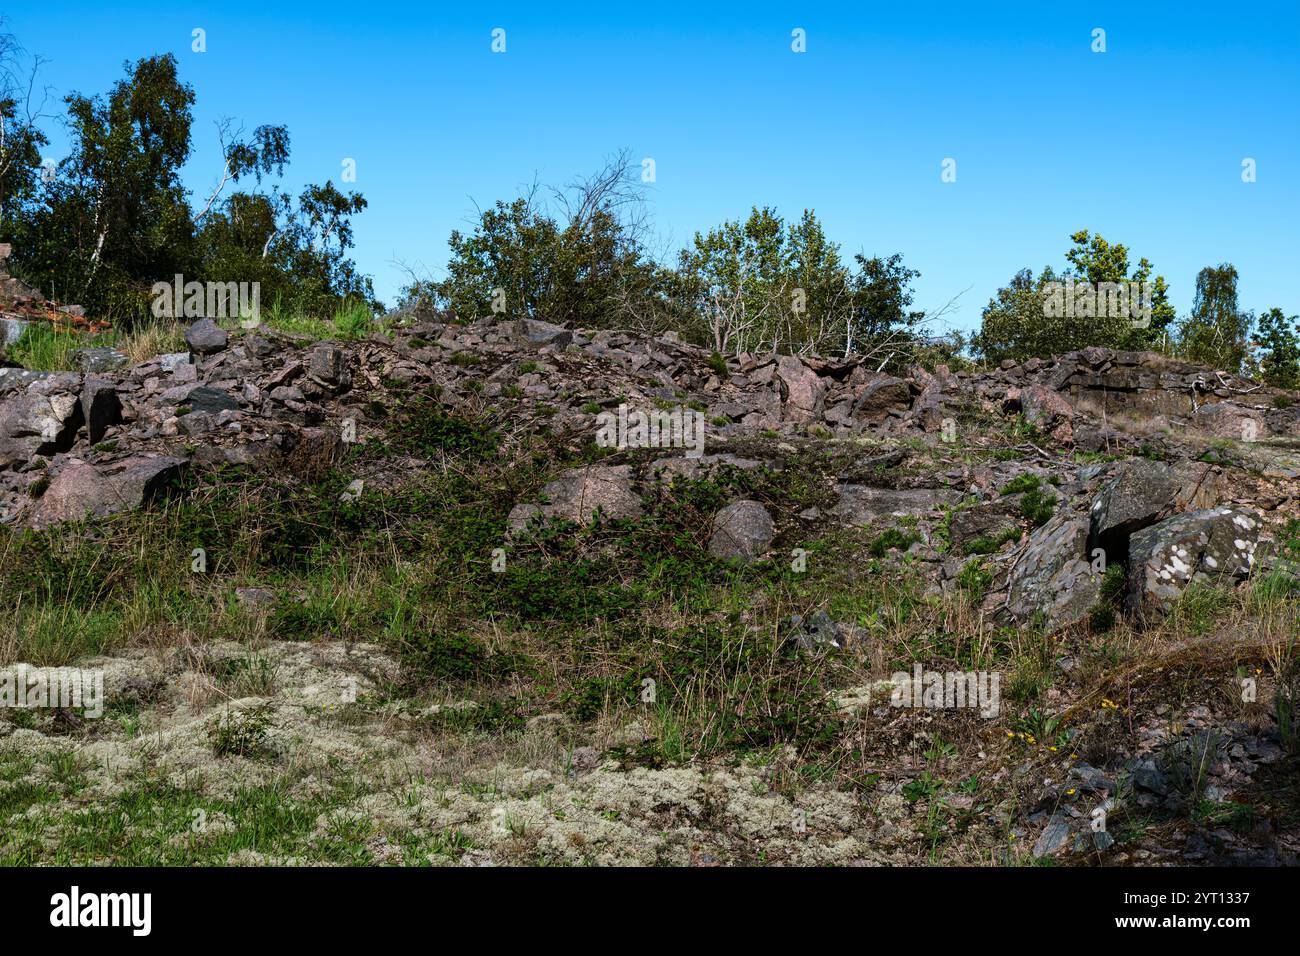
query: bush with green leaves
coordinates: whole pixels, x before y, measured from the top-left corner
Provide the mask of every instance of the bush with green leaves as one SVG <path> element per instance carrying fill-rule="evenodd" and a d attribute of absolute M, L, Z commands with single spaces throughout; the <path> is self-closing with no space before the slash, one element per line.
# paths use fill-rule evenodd
<path fill-rule="evenodd" d="M 1156 348 L 1164 343 L 1175 315 L 1163 276 L 1153 276 L 1153 265 L 1144 258 L 1131 268 L 1127 248 L 1084 230 L 1071 235 L 1073 246 L 1066 253 L 1067 266 L 1062 273 L 1046 267 L 1036 277 L 1027 267 L 1015 275 L 1007 286 L 1000 289 L 983 311 L 980 330 L 971 340 L 972 351 L 991 363 L 1007 359 L 1022 362 L 1031 358 L 1045 358 L 1090 346 L 1130 349 Z M 1150 316 L 1144 320 L 1135 315 L 1078 316 L 1055 307 L 1052 284 L 1067 281 L 1087 282 L 1094 290 L 1102 283 L 1150 283 Z"/>

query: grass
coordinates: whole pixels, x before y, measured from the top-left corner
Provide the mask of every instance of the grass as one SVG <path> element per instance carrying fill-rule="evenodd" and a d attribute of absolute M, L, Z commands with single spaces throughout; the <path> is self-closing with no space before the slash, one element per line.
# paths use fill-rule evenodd
<path fill-rule="evenodd" d="M 185 323 L 148 316 L 137 320 L 128 331 L 115 329 L 93 335 L 57 329 L 48 323 L 33 323 L 7 350 L 8 357 L 28 369 L 36 371 L 75 371 L 72 354 L 76 349 L 104 346 L 114 348 L 126 354 L 129 364 L 139 364 L 159 355 L 188 350 L 184 337 Z M 369 307 L 362 302 L 348 301 L 339 305 L 330 317 L 325 319 L 286 311 L 276 302 L 262 311 L 262 324 L 271 329 L 316 340 L 355 340 L 372 333 L 389 331 L 389 326 L 376 320 Z M 239 328 L 239 319 L 234 318 L 218 322 L 231 329 Z"/>
<path fill-rule="evenodd" d="M 132 364 L 145 361 L 159 354 L 187 349 L 182 327 L 174 323 L 147 319 L 128 332 L 113 330 L 91 336 L 81 333 L 57 330 L 51 324 L 39 323 L 29 326 L 8 350 L 9 357 L 24 367 L 36 371 L 64 371 L 74 369 L 72 354 L 76 349 L 101 346 L 113 347 L 124 353 Z"/>

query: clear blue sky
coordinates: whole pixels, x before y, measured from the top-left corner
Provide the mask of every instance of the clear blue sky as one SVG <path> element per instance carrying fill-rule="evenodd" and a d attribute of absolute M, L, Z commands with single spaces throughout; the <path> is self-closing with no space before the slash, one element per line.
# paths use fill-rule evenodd
<path fill-rule="evenodd" d="M 226 115 L 246 124 L 283 123 L 293 137 L 288 186 L 340 177 L 344 157 L 357 160 L 357 183 L 371 205 L 356 221 L 356 260 L 391 305 L 404 278 L 394 259 L 442 272 L 448 235 L 482 205 L 513 196 L 526 181 L 565 182 L 623 146 L 657 162 L 651 214 L 667 248 L 683 245 L 695 231 L 769 203 L 789 219 L 812 207 L 846 253 L 902 254 L 920 273 L 917 306 L 935 308 L 965 289 L 953 325 L 970 330 L 988 299 L 1021 266 L 1061 265 L 1071 231 L 1088 228 L 1149 258 L 1168 281 L 1180 315 L 1190 306 L 1197 269 L 1226 260 L 1239 267 L 1243 307 L 1300 310 L 1300 3 L 1049 3 L 745 4 L 606 3 L 555 10 L 548 4 L 346 3 L 288 0 L 257 4 L 85 2 L 26 3 L 4 15 L 28 50 L 51 59 L 42 76 L 58 92 L 102 93 L 122 74 L 122 61 L 171 50 L 196 92 L 195 152 L 186 179 L 196 194 L 210 186 L 220 165 L 214 121 Z M 491 53 L 491 30 L 506 29 L 507 53 Z M 1240 181 L 1244 157 L 1257 160 L 1258 182 Z M 807 31 L 807 53 L 791 52 L 791 30 Z M 207 53 L 191 52 L 193 28 L 206 29 Z M 957 182 L 940 182 L 941 162 L 957 160 Z M 1093 54 L 1091 32 L 1105 28 L 1107 52 Z M 67 140 L 53 128 L 55 159 Z"/>

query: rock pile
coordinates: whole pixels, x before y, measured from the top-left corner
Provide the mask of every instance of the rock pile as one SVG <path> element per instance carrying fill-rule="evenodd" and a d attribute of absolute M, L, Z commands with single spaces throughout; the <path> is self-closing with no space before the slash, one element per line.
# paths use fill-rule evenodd
<path fill-rule="evenodd" d="M 906 547 L 934 589 L 951 589 L 970 555 L 984 555 L 994 579 L 985 609 L 1012 620 L 1062 625 L 1084 618 L 1099 600 L 1106 566 L 1124 568 L 1123 609 L 1139 617 L 1159 614 L 1190 581 L 1240 579 L 1269 561 L 1270 531 L 1300 510 L 1300 402 L 1246 380 L 1143 353 L 1091 349 L 981 372 L 913 369 L 903 376 L 874 371 L 858 358 L 742 354 L 722 359 L 674 337 L 571 330 L 533 319 L 455 324 L 420 315 L 393 332 L 346 343 L 308 342 L 263 328 L 232 334 L 205 319 L 186 331 L 188 350 L 129 365 L 123 356 L 87 356 L 80 373 L 0 368 L 0 522 L 38 527 L 140 506 L 166 490 L 185 469 L 231 463 L 293 472 L 286 462 L 336 460 L 345 442 L 381 436 L 395 392 L 424 394 L 450 407 L 495 408 L 517 434 L 540 430 L 576 446 L 593 441 L 598 413 L 618 408 L 688 408 L 706 419 L 709 451 L 699 459 L 669 452 L 652 463 L 600 465 L 556 475 L 538 501 L 519 502 L 509 518 L 511 535 L 524 534 L 539 521 L 637 518 L 648 484 L 723 466 L 781 468 L 791 452 L 819 444 L 868 453 L 828 480 L 834 504 L 787 514 L 769 502 L 731 501 L 713 518 L 708 550 L 720 558 L 750 562 L 772 556 L 774 547 L 833 524 L 882 529 L 906 519 L 916 531 Z M 972 458 L 960 450 L 987 448 L 989 432 L 1020 435 L 1014 455 Z M 1017 478 L 1032 478 L 1050 493 L 1001 491 Z M 1024 517 L 1035 493 L 1052 514 L 1029 524 Z"/>

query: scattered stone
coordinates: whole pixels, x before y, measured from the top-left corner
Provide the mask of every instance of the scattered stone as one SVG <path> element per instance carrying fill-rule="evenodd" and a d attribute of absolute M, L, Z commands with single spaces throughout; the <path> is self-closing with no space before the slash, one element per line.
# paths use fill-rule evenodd
<path fill-rule="evenodd" d="M 1067 815 L 1061 812 L 1057 812 L 1052 815 L 1034 847 L 1032 853 L 1035 858 L 1041 858 L 1052 855 L 1062 849 L 1069 842 L 1072 831 L 1071 820 Z"/>
<path fill-rule="evenodd" d="M 193 365 L 191 353 L 187 352 L 176 352 L 174 353 L 166 353 L 158 356 L 156 360 L 163 372 L 174 373 L 178 368 L 184 365 Z"/>

